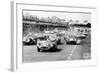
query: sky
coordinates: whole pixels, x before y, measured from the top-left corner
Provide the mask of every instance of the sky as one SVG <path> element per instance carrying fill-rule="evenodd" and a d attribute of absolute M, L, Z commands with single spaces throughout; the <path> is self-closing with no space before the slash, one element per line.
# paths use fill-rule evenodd
<path fill-rule="evenodd" d="M 40 11 L 36 11 L 32 10 L 34 11 L 24 10 L 23 13 L 23 15 L 29 15 L 38 16 L 39 18 L 43 18 L 41 17 L 45 18 L 49 17 L 56 16 L 59 18 L 64 19 L 67 21 L 71 19 L 74 21 L 78 21 L 77 20 L 81 23 L 85 20 L 88 20 L 86 21 L 91 22 L 91 14 L 81 13 L 71 12 L 73 13 L 69 12 L 53 12 L 49 11 L 51 12 Z"/>

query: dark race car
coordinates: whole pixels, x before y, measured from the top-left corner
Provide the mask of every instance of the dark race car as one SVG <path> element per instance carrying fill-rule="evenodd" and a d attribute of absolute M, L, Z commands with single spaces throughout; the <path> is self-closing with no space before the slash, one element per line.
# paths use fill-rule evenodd
<path fill-rule="evenodd" d="M 27 38 L 24 42 L 23 40 L 23 45 L 36 45 L 37 41 L 37 39 L 36 38 L 32 39 L 34 38 Z"/>

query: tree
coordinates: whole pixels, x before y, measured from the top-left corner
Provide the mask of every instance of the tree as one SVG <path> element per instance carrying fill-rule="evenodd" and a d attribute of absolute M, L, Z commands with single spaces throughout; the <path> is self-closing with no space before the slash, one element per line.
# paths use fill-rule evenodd
<path fill-rule="evenodd" d="M 62 24 L 66 22 L 65 19 L 62 19 L 55 16 L 52 16 L 51 18 L 51 22 L 58 24 Z"/>

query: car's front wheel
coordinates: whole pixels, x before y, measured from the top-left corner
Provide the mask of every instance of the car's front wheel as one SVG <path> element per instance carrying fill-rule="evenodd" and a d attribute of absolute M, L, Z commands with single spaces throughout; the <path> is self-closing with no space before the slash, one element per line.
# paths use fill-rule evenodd
<path fill-rule="evenodd" d="M 38 47 L 37 46 L 37 51 L 39 52 L 43 51 Z"/>
<path fill-rule="evenodd" d="M 53 51 L 57 50 L 57 45 L 52 45 L 54 46 L 50 49 Z"/>

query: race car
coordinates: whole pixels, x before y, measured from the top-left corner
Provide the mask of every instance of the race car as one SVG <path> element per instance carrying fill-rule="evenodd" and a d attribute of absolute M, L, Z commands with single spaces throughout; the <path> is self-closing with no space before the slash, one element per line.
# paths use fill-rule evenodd
<path fill-rule="evenodd" d="M 53 42 L 49 40 L 45 37 L 42 37 L 38 39 L 37 42 L 37 48 L 38 52 L 45 51 L 43 50 L 48 50 L 52 49 L 53 50 L 57 49 L 57 45 Z"/>
<path fill-rule="evenodd" d="M 66 43 L 69 44 L 75 44 L 79 45 L 81 42 L 81 40 L 79 39 L 75 39 L 77 38 L 68 37 L 70 38 L 66 38 Z"/>
<path fill-rule="evenodd" d="M 36 45 L 37 41 L 37 39 L 33 38 L 28 38 L 24 41 L 23 42 L 24 47 L 26 45 L 30 46 L 28 45 Z"/>

